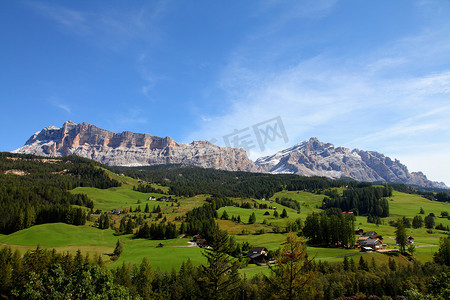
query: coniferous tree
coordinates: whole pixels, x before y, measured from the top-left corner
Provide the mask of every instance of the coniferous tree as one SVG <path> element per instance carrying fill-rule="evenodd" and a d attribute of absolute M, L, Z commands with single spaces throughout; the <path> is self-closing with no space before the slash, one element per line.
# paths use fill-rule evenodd
<path fill-rule="evenodd" d="M 435 253 L 433 258 L 435 262 L 441 264 L 445 265 L 450 266 L 450 236 L 448 236 L 440 239 L 440 245 L 439 250 Z"/>
<path fill-rule="evenodd" d="M 152 285 L 151 286 L 153 279 L 154 281 L 154 273 L 148 260 L 145 256 L 142 261 L 136 274 L 133 279 L 133 282 L 139 295 L 143 297 L 143 299 L 151 299 Z"/>
<path fill-rule="evenodd" d="M 405 253 L 405 249 L 407 242 L 407 238 L 406 231 L 404 223 L 402 219 L 398 219 L 396 223 L 396 228 L 395 232 L 396 236 L 396 242 L 399 246 L 402 253 Z"/>
<path fill-rule="evenodd" d="M 276 260 L 276 265 L 274 266 L 268 265 L 274 275 L 268 278 L 271 285 L 276 293 L 277 298 L 288 299 L 301 299 L 303 295 L 307 294 L 312 295 L 314 291 L 312 284 L 316 277 L 316 273 L 310 269 L 312 259 L 307 258 L 306 251 L 306 246 L 302 238 L 297 237 L 294 233 L 290 232 L 287 237 L 282 250 Z"/>
<path fill-rule="evenodd" d="M 254 212 L 249 216 L 249 219 L 248 224 L 252 224 L 256 222 L 256 216 Z"/>
<path fill-rule="evenodd" d="M 412 223 L 412 227 L 415 229 L 423 227 L 424 221 L 422 217 L 420 216 L 415 216 L 413 219 Z"/>
<path fill-rule="evenodd" d="M 122 242 L 118 239 L 114 250 L 113 253 L 114 256 L 119 257 L 123 251 L 123 246 Z"/>
<path fill-rule="evenodd" d="M 224 211 L 220 219 L 224 220 L 228 220 L 229 218 L 229 217 L 226 211 L 224 209 Z"/>
<path fill-rule="evenodd" d="M 367 264 L 363 257 L 364 256 L 361 256 L 358 263 L 358 269 L 360 270 L 369 271 L 368 265 Z"/>
<path fill-rule="evenodd" d="M 349 261 L 347 256 L 344 256 L 343 265 L 344 270 L 347 271 L 349 270 Z"/>
<path fill-rule="evenodd" d="M 429 215 L 425 217 L 424 221 L 425 225 L 425 227 L 429 229 L 433 229 L 435 225 L 435 221 L 433 215 L 429 214 Z"/>
<path fill-rule="evenodd" d="M 206 257 L 208 264 L 207 266 L 202 266 L 200 273 L 200 281 L 203 288 L 203 299 L 229 299 L 236 295 L 239 288 L 238 262 L 230 257 L 229 253 L 231 253 L 233 248 L 228 235 L 225 231 L 215 230 L 209 243 L 210 248 L 205 250 L 203 254 Z"/>
<path fill-rule="evenodd" d="M 126 222 L 126 226 L 125 233 L 128 234 L 132 234 L 133 232 L 134 224 L 132 223 L 134 223 L 132 219 L 130 219 Z"/>

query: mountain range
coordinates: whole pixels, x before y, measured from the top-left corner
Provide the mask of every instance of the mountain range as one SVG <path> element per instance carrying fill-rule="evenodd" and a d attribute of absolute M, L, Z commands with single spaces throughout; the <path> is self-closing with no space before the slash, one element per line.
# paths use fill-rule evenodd
<path fill-rule="evenodd" d="M 336 147 L 329 143 L 322 143 L 315 137 L 269 156 L 259 158 L 254 162 L 250 160 L 244 149 L 217 146 L 205 141 L 195 141 L 189 144 L 176 143 L 171 137 L 159 137 L 146 134 L 129 132 L 115 133 L 84 122 L 77 124 L 67 120 L 62 127 L 49 126 L 31 136 L 23 147 L 12 151 L 16 153 L 22 153 L 46 156 L 60 156 L 75 155 L 91 159 L 112 166 L 143 166 L 165 164 L 180 164 L 233 171 L 264 172 L 276 174 L 281 173 L 288 173 L 306 176 L 323 176 L 331 178 L 351 178 L 358 181 L 377 182 L 391 182 L 408 184 L 431 188 L 448 188 L 444 183 L 430 181 L 422 172 L 409 172 L 406 166 L 396 159 L 392 159 L 374 151 L 352 150 L 342 147 Z"/>

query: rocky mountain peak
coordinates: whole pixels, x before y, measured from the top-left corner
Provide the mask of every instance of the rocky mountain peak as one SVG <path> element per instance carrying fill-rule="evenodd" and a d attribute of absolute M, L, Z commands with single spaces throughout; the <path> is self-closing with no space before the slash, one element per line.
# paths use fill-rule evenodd
<path fill-rule="evenodd" d="M 335 147 L 330 143 L 322 143 L 315 136 L 290 148 L 280 151 L 273 155 L 260 158 L 254 163 L 270 173 L 289 173 L 307 176 L 322 176 L 333 178 L 349 177 L 359 181 L 376 182 L 374 181 L 387 182 L 394 182 L 417 185 L 427 187 L 443 188 L 446 184 L 429 181 L 421 172 L 417 173 L 410 173 L 405 165 L 401 164 L 397 159 L 392 159 L 384 155 L 374 151 L 365 151 L 357 149 L 350 150 L 344 147 Z"/>
<path fill-rule="evenodd" d="M 46 156 L 57 156 L 76 155 L 96 160 L 107 165 L 140 166 L 173 163 L 236 171 L 251 171 L 255 172 L 262 171 L 247 156 L 242 149 L 227 148 L 215 146 L 205 141 L 197 141 L 187 145 L 175 142 L 171 137 L 160 137 L 127 131 L 116 133 L 105 130 L 85 122 L 77 124 L 71 121 L 66 121 L 62 127 L 47 127 L 33 135 L 24 146 L 14 151 L 16 153 L 25 153 Z"/>
<path fill-rule="evenodd" d="M 323 176 L 331 178 L 349 177 L 359 181 L 376 182 L 394 182 L 417 185 L 426 187 L 447 188 L 444 183 L 432 182 L 421 172 L 409 172 L 406 166 L 396 159 L 392 159 L 375 151 L 353 150 L 343 147 L 336 147 L 330 143 L 323 143 L 318 138 L 314 137 L 271 155 L 257 159 L 255 163 L 250 160 L 243 149 L 216 146 L 207 141 L 194 141 L 189 144 L 178 143 L 170 137 L 159 137 L 148 134 L 127 131 L 116 133 L 100 128 L 85 122 L 77 124 L 71 121 L 66 121 L 61 127 L 49 126 L 37 132 L 29 138 L 25 145 L 12 152 L 33 154 L 45 156 L 57 156 L 76 155 L 98 161 L 107 165 L 132 166 L 141 166 L 174 163 L 234 171 L 242 171 L 298 174 L 305 176 Z"/>

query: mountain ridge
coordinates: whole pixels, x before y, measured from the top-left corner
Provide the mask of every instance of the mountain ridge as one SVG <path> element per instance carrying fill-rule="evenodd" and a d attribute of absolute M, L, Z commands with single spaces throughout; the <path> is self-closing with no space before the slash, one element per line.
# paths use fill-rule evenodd
<path fill-rule="evenodd" d="M 271 155 L 259 158 L 254 162 L 249 159 L 245 151 L 240 148 L 220 147 L 205 141 L 194 141 L 188 144 L 178 143 L 168 136 L 163 138 L 144 133 L 135 133 L 128 131 L 116 133 L 103 129 L 85 122 L 77 124 L 67 120 L 62 127 L 48 126 L 32 135 L 23 146 L 11 152 L 50 156 L 60 156 L 75 155 L 95 160 L 104 164 L 114 166 L 147 166 L 163 164 L 180 164 L 231 171 L 266 172 L 275 174 L 284 173 L 306 176 L 322 176 L 336 179 L 347 177 L 360 181 L 401 183 L 431 188 L 448 188 L 444 183 L 431 181 L 421 172 L 409 172 L 406 166 L 396 159 L 392 159 L 375 151 L 367 151 L 356 149 L 351 150 L 344 147 L 336 147 L 330 143 L 323 143 L 314 137 Z"/>
<path fill-rule="evenodd" d="M 119 133 L 115 133 L 84 122 L 77 124 L 67 120 L 62 127 L 49 126 L 31 136 L 23 147 L 11 152 L 16 153 L 22 153 L 46 156 L 60 156 L 75 155 L 95 160 L 106 165 L 125 166 L 145 166 L 161 164 L 184 164 L 233 171 L 240 171 L 259 172 L 263 170 L 256 166 L 247 156 L 244 150 L 232 148 L 216 146 L 206 141 L 195 141 L 189 144 L 176 143 L 171 137 L 159 137 L 148 134 L 126 131 Z"/>
<path fill-rule="evenodd" d="M 330 143 L 322 143 L 315 136 L 306 141 L 303 141 L 289 148 L 279 151 L 272 155 L 259 158 L 255 161 L 255 164 L 262 167 L 266 171 L 273 174 L 286 173 L 310 176 L 323 176 L 337 179 L 343 177 L 348 177 L 359 181 L 376 182 L 386 182 L 401 183 L 420 186 L 430 188 L 449 188 L 442 182 L 435 182 L 428 180 L 426 176 L 421 172 L 409 172 L 406 166 L 402 164 L 397 159 L 393 159 L 375 151 L 366 151 L 358 149 L 351 150 L 344 147 L 335 147 Z"/>

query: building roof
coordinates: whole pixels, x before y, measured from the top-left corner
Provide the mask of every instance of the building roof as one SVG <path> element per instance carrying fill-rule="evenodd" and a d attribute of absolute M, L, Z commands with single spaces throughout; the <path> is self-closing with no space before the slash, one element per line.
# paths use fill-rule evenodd
<path fill-rule="evenodd" d="M 248 253 L 261 253 L 262 251 L 266 251 L 267 253 L 267 248 L 263 247 L 254 247 L 250 249 Z"/>
<path fill-rule="evenodd" d="M 378 239 L 377 238 L 375 239 L 369 238 L 362 242 L 362 245 L 369 246 L 374 246 L 378 244 L 383 243 Z"/>

